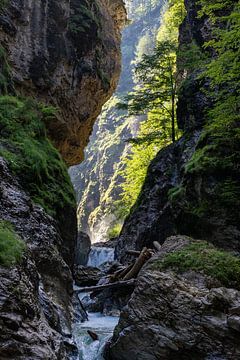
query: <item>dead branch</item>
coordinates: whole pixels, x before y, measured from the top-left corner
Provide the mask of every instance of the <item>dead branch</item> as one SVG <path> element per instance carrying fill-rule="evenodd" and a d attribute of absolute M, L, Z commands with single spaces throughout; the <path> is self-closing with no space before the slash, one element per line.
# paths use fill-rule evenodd
<path fill-rule="evenodd" d="M 120 281 L 106 284 L 93 286 L 80 288 L 81 289 L 76 290 L 77 293 L 86 292 L 90 292 L 95 291 L 102 290 L 110 288 L 116 288 L 120 287 L 133 286 L 135 282 L 135 280 L 133 279 L 131 279 L 127 281 Z"/>

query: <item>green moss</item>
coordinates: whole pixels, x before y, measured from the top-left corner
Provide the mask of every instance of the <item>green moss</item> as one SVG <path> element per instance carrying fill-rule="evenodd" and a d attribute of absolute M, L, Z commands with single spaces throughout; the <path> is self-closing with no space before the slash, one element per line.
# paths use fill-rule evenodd
<path fill-rule="evenodd" d="M 107 234 L 109 239 L 111 239 L 119 236 L 122 229 L 122 224 L 118 223 L 114 224 L 110 229 L 109 227 L 108 232 Z"/>
<path fill-rule="evenodd" d="M 170 189 L 168 192 L 168 197 L 171 202 L 175 202 L 175 201 L 180 199 L 184 197 L 186 193 L 186 188 L 180 185 Z"/>
<path fill-rule="evenodd" d="M 65 164 L 57 151 L 47 139 L 44 121 L 49 121 L 54 114 L 53 109 L 38 104 L 34 101 L 30 99 L 21 99 L 16 97 L 2 96 L 0 99 L 0 127 L 1 131 L 0 150 L 0 155 L 4 157 L 8 162 L 11 169 L 19 178 L 23 187 L 29 192 L 34 202 L 41 204 L 50 215 L 55 216 L 59 210 L 68 205 L 74 207 L 75 203 L 74 191 Z"/>
<path fill-rule="evenodd" d="M 0 11 L 5 7 L 7 6 L 9 0 L 0 0 Z"/>
<path fill-rule="evenodd" d="M 182 272 L 189 270 L 193 270 L 204 273 L 220 281 L 225 287 L 235 287 L 240 289 L 240 258 L 231 254 L 231 253 L 221 250 L 216 249 L 214 246 L 204 241 L 195 241 L 184 248 L 176 252 L 168 254 L 164 259 L 153 263 L 153 267 L 156 269 L 163 270 L 169 268 L 177 269 L 177 271 Z"/>
<path fill-rule="evenodd" d="M 7 267 L 9 267 L 21 261 L 23 253 L 26 248 L 25 244 L 16 233 L 11 223 L 4 221 L 0 220 L 0 265 Z"/>

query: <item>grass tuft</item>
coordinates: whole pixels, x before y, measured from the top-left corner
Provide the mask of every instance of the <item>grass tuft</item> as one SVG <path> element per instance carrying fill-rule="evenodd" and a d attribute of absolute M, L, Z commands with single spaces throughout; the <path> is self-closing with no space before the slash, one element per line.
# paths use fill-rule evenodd
<path fill-rule="evenodd" d="M 16 233 L 14 229 L 12 224 L 9 222 L 0 220 L 0 265 L 7 267 L 9 267 L 21 261 L 25 248 L 26 250 L 26 245 L 23 240 L 21 240 L 19 236 Z"/>
<path fill-rule="evenodd" d="M 184 272 L 188 270 L 193 270 L 198 272 L 202 272 L 220 281 L 224 286 L 236 288 L 240 289 L 240 258 L 234 255 L 229 252 L 217 249 L 212 245 L 204 241 L 195 241 L 181 250 L 166 255 L 166 257 L 162 260 L 156 261 L 153 265 L 154 269 L 163 270 L 170 268 L 176 269 L 180 272 Z"/>

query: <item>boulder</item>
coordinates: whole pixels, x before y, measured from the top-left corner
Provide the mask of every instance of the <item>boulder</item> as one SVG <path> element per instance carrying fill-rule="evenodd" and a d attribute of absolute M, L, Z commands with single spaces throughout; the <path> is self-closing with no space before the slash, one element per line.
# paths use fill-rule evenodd
<path fill-rule="evenodd" d="M 183 360 L 202 360 L 207 359 L 236 360 L 240 359 L 239 324 L 240 291 L 226 287 L 203 273 L 190 270 L 180 273 L 171 269 L 162 270 L 160 263 L 169 254 L 186 248 L 192 241 L 189 237 L 177 236 L 168 239 L 162 247 L 161 252 L 151 259 L 142 270 L 138 278 L 136 287 L 127 305 L 122 311 L 119 323 L 115 330 L 112 342 L 109 349 L 109 359 L 114 360 L 170 360 L 174 359 Z"/>
<path fill-rule="evenodd" d="M 88 261 L 88 257 L 91 247 L 91 241 L 89 236 L 85 233 L 80 231 L 77 238 L 75 250 L 75 264 L 78 265 L 82 265 L 86 266 Z"/>
<path fill-rule="evenodd" d="M 83 287 L 84 286 L 92 286 L 96 285 L 103 275 L 103 273 L 97 268 L 89 266 L 90 267 L 85 267 L 81 265 L 79 265 L 74 267 L 74 277 L 76 285 L 79 286 Z"/>

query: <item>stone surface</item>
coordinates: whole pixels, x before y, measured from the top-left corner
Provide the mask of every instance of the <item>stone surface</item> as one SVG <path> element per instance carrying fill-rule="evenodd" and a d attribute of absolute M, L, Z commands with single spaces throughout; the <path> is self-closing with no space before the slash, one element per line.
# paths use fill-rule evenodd
<path fill-rule="evenodd" d="M 79 265 L 74 267 L 74 278 L 76 285 L 83 287 L 86 286 L 92 286 L 96 285 L 103 275 L 102 271 L 100 269 L 93 267 L 89 266 L 87 267 Z"/>
<path fill-rule="evenodd" d="M 75 254 L 75 262 L 74 260 L 75 265 L 81 265 L 85 266 L 87 265 L 88 257 L 91 247 L 91 242 L 90 238 L 86 233 L 82 232 L 78 232 L 78 236 L 76 241 Z"/>
<path fill-rule="evenodd" d="M 236 290 L 219 286 L 207 276 L 190 271 L 180 274 L 170 270 L 160 271 L 157 264 L 166 254 L 183 248 L 189 244 L 190 238 L 178 236 L 169 238 L 164 244 L 160 253 L 150 260 L 142 270 L 138 278 L 135 290 L 130 300 L 121 313 L 120 321 L 115 330 L 112 342 L 109 351 L 111 360 L 170 360 L 174 359 L 183 360 L 203 360 L 207 359 L 236 360 L 240 358 L 239 327 L 239 316 L 231 313 L 240 306 L 240 292 Z"/>
<path fill-rule="evenodd" d="M 65 253 L 66 249 L 71 253 L 75 237 L 76 224 L 68 235 L 68 244 L 63 245 L 64 240 L 61 236 L 56 221 L 46 214 L 41 207 L 33 204 L 30 198 L 23 190 L 15 178 L 10 172 L 5 161 L 0 157 L 0 219 L 10 221 L 14 226 L 16 231 L 27 244 L 27 250 L 21 263 L 8 269 L 0 266 L 0 326 L 1 330 L 0 339 L 0 359 L 68 359 L 68 349 L 65 345 L 65 338 L 71 337 L 71 313 L 72 277 L 70 269 L 71 261 L 67 264 L 63 259 L 64 254 L 69 260 L 71 256 Z"/>
<path fill-rule="evenodd" d="M 58 107 L 59 111 L 56 117 L 47 124 L 49 135 L 55 145 L 60 151 L 67 163 L 72 165 L 80 162 L 83 158 L 83 150 L 87 143 L 94 122 L 101 110 L 102 106 L 115 90 L 120 72 L 120 33 L 126 21 L 126 11 L 122 0 L 114 0 L 110 2 L 106 0 L 98 0 L 84 1 L 80 4 L 78 0 L 68 1 L 51 0 L 47 2 L 37 0 L 10 0 L 8 6 L 0 15 L 0 38 L 1 44 L 7 50 L 8 60 L 12 70 L 12 79 L 15 89 L 22 94 L 35 97 L 42 101 Z"/>

